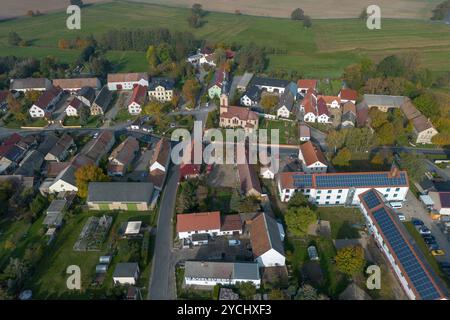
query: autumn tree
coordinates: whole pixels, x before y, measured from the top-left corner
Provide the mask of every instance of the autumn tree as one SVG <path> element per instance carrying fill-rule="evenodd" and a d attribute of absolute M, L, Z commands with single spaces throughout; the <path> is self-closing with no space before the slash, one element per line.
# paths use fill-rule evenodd
<path fill-rule="evenodd" d="M 392 123 L 388 122 L 384 124 L 376 131 L 377 143 L 379 145 L 393 145 L 395 141 L 394 131 L 394 127 Z"/>
<path fill-rule="evenodd" d="M 440 113 L 440 106 L 436 98 L 433 94 L 429 92 L 425 92 L 413 100 L 414 105 L 416 106 L 418 110 L 422 112 L 426 117 L 431 118 L 435 118 L 439 117 Z"/>
<path fill-rule="evenodd" d="M 102 182 L 109 181 L 109 177 L 103 172 L 103 170 L 95 165 L 91 164 L 78 168 L 75 172 L 76 185 L 78 189 L 78 196 L 81 198 L 86 198 L 88 194 L 88 186 L 90 182 Z"/>
<path fill-rule="evenodd" d="M 295 297 L 296 300 L 329 300 L 327 299 L 329 298 L 322 294 L 319 294 L 315 288 L 308 284 L 305 284 L 299 288 L 297 293 Z"/>
<path fill-rule="evenodd" d="M 273 108 L 278 105 L 279 101 L 279 97 L 277 95 L 265 94 L 261 99 L 261 105 L 264 109 L 267 113 L 268 112 L 272 111 Z"/>
<path fill-rule="evenodd" d="M 238 282 L 236 285 L 237 291 L 238 289 L 239 294 L 243 299 L 248 300 L 252 300 L 254 296 L 256 293 L 256 289 L 255 285 L 251 282 Z"/>
<path fill-rule="evenodd" d="M 410 179 L 417 182 L 421 181 L 424 176 L 426 171 L 426 167 L 424 161 L 424 156 L 412 153 L 400 153 L 400 167 L 408 172 L 408 175 Z"/>
<path fill-rule="evenodd" d="M 351 246 L 345 247 L 339 250 L 338 251 L 335 258 L 336 262 L 336 266 L 338 270 L 342 272 L 351 276 L 362 272 L 365 262 L 364 253 L 364 249 L 359 245 L 357 246 Z"/>
<path fill-rule="evenodd" d="M 69 41 L 65 39 L 60 39 L 58 42 L 58 48 L 61 49 L 70 49 L 71 46 Z"/>
<path fill-rule="evenodd" d="M 305 236 L 307 233 L 308 227 L 317 220 L 316 213 L 311 209 L 307 207 L 297 207 L 288 209 L 285 215 L 285 221 L 288 229 L 291 234 L 297 237 Z"/>
<path fill-rule="evenodd" d="M 282 290 L 278 289 L 272 289 L 269 294 L 269 300 L 286 300 L 286 296 Z"/>
<path fill-rule="evenodd" d="M 338 152 L 334 158 L 332 160 L 333 165 L 335 165 L 341 167 L 346 167 L 350 166 L 350 161 L 352 157 L 352 153 L 351 152 L 348 148 L 345 147 L 338 151 Z"/>
<path fill-rule="evenodd" d="M 152 121 L 157 125 L 160 126 L 164 126 L 164 124 L 168 122 L 168 120 L 165 116 L 164 109 L 164 105 L 160 102 L 156 100 L 152 100 L 146 104 L 143 108 L 142 110 L 142 114 L 146 115 L 151 116 Z"/>
<path fill-rule="evenodd" d="M 379 110 L 377 109 L 379 108 L 371 108 L 369 111 L 370 122 L 372 127 L 375 129 L 377 129 L 381 127 L 383 125 L 388 122 L 388 116 L 387 112 L 383 112 Z"/>
<path fill-rule="evenodd" d="M 193 105 L 195 104 L 196 98 L 199 92 L 200 88 L 199 84 L 196 80 L 192 79 L 188 79 L 184 84 L 182 90 L 183 95 L 186 100 Z"/>
<path fill-rule="evenodd" d="M 156 69 L 157 65 L 158 65 L 158 61 L 155 48 L 152 44 L 152 46 L 149 46 L 146 53 L 146 58 L 150 68 L 152 70 Z"/>

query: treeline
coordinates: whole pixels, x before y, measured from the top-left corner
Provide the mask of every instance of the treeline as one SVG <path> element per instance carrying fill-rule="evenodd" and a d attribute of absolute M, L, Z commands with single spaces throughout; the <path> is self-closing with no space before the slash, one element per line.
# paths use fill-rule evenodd
<path fill-rule="evenodd" d="M 450 0 L 447 0 L 437 5 L 436 8 L 432 11 L 432 15 L 431 20 L 437 20 L 441 21 L 443 20 L 450 19 Z"/>

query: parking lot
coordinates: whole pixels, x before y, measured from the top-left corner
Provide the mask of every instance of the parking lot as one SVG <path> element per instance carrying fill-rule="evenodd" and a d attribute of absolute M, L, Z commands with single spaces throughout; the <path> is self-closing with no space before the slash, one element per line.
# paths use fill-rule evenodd
<path fill-rule="evenodd" d="M 433 221 L 428 214 L 427 210 L 421 202 L 410 192 L 408 192 L 407 196 L 402 208 L 396 211 L 404 214 L 407 220 L 420 219 L 424 224 L 431 232 L 431 235 L 434 237 L 439 248 L 443 250 L 445 254 L 441 256 L 436 256 L 436 260 L 440 262 L 444 261 L 450 263 L 450 243 L 448 240 L 447 235 L 443 233 L 443 232 L 439 226 L 438 221 Z"/>

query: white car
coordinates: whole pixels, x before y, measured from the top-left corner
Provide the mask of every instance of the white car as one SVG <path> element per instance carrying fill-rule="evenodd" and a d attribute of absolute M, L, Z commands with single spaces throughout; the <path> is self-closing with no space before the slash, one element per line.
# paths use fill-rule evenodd
<path fill-rule="evenodd" d="M 401 214 L 398 214 L 398 216 L 399 220 L 403 222 L 404 221 L 406 221 L 406 219 L 405 215 Z"/>
<path fill-rule="evenodd" d="M 419 233 L 422 235 L 426 235 L 431 234 L 431 232 L 428 228 L 423 226 L 423 228 L 422 226 L 419 230 Z"/>
<path fill-rule="evenodd" d="M 233 240 L 229 240 L 228 243 L 230 247 L 235 246 L 236 246 L 240 245 L 240 241 L 238 240 L 237 240 L 231 239 Z"/>

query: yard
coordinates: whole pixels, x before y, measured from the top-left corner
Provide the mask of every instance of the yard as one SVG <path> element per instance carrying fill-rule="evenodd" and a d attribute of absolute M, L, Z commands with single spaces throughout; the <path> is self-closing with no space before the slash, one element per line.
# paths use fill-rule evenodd
<path fill-rule="evenodd" d="M 332 19 L 314 20 L 312 28 L 308 29 L 300 27 L 298 22 L 285 19 L 211 12 L 207 16 L 205 25 L 197 29 L 188 28 L 187 18 L 190 13 L 189 9 L 119 1 L 95 5 L 83 8 L 83 26 L 81 31 L 68 30 L 65 26 L 66 12 L 51 13 L 38 17 L 17 19 L 3 22 L 0 27 L 0 56 L 13 55 L 20 57 L 30 57 L 41 58 L 51 55 L 65 62 L 71 63 L 79 56 L 80 50 L 56 48 L 60 39 L 73 39 L 91 34 L 98 35 L 115 28 L 128 28 L 134 25 L 144 25 L 149 28 L 156 27 L 167 28 L 171 30 L 183 31 L 187 29 L 200 39 L 226 43 L 247 44 L 249 38 L 257 45 L 275 47 L 284 53 L 269 55 L 268 70 L 282 69 L 299 71 L 306 77 L 329 77 L 334 78 L 340 76 L 345 66 L 357 62 L 362 56 L 368 56 L 376 60 L 390 54 L 400 54 L 411 51 L 418 51 L 421 60 L 421 64 L 435 72 L 450 71 L 450 61 L 448 57 L 450 50 L 450 39 L 449 26 L 424 20 L 400 19 L 383 19 L 383 26 L 381 30 L 368 30 L 360 19 Z M 145 57 L 145 52 L 123 51 L 108 51 L 107 56 L 116 67 L 116 71 L 129 72 L 146 70 L 148 66 Z M 10 31 L 16 31 L 23 39 L 31 41 L 30 47 L 16 47 L 8 45 L 7 36 Z"/>
<path fill-rule="evenodd" d="M 27 287 L 33 290 L 34 297 L 42 299 L 87 299 L 95 297 L 101 297 L 110 296 L 112 293 L 113 286 L 111 277 L 115 266 L 118 262 L 126 262 L 129 257 L 130 250 L 123 250 L 121 248 L 127 240 L 118 239 L 117 234 L 118 229 L 123 222 L 137 220 L 150 224 L 151 215 L 145 212 L 123 212 L 117 213 L 109 212 L 105 212 L 106 214 L 114 216 L 114 221 L 106 241 L 104 243 L 103 249 L 99 252 L 77 252 L 73 250 L 73 246 L 77 239 L 87 219 L 93 214 L 99 216 L 105 213 L 98 212 L 83 212 L 75 215 L 71 215 L 53 243 L 48 247 L 42 260 L 38 263 L 34 275 L 26 284 Z M 117 252 L 108 270 L 105 281 L 102 286 L 97 288 L 90 286 L 95 276 L 95 267 L 98 262 L 98 258 L 102 255 L 110 253 L 116 247 Z M 66 268 L 71 265 L 78 265 L 81 269 L 82 291 L 71 291 L 67 289 L 66 284 L 67 277 Z M 141 261 L 141 271 L 140 286 L 147 286 L 149 277 L 150 268 L 150 264 Z M 149 246 L 148 257 L 151 257 L 153 239 Z"/>
<path fill-rule="evenodd" d="M 358 229 L 357 227 L 364 223 L 364 219 L 361 213 L 358 208 L 334 207 L 318 207 L 317 210 L 318 216 L 321 220 L 330 221 L 331 229 L 331 234 L 333 239 L 350 239 L 359 238 Z"/>
<path fill-rule="evenodd" d="M 280 120 L 274 120 L 260 119 L 259 129 L 268 129 L 268 140 L 272 143 L 276 143 L 275 141 L 271 141 L 271 130 L 278 130 L 279 136 L 279 144 L 299 144 L 299 134 L 298 123 L 296 122 Z"/>
<path fill-rule="evenodd" d="M 89 117 L 86 123 L 83 127 L 97 128 L 97 127 L 101 126 L 102 122 L 102 120 L 100 116 L 89 116 Z M 78 117 L 70 117 L 68 116 L 64 118 L 63 126 L 80 126 L 80 118 Z"/>

